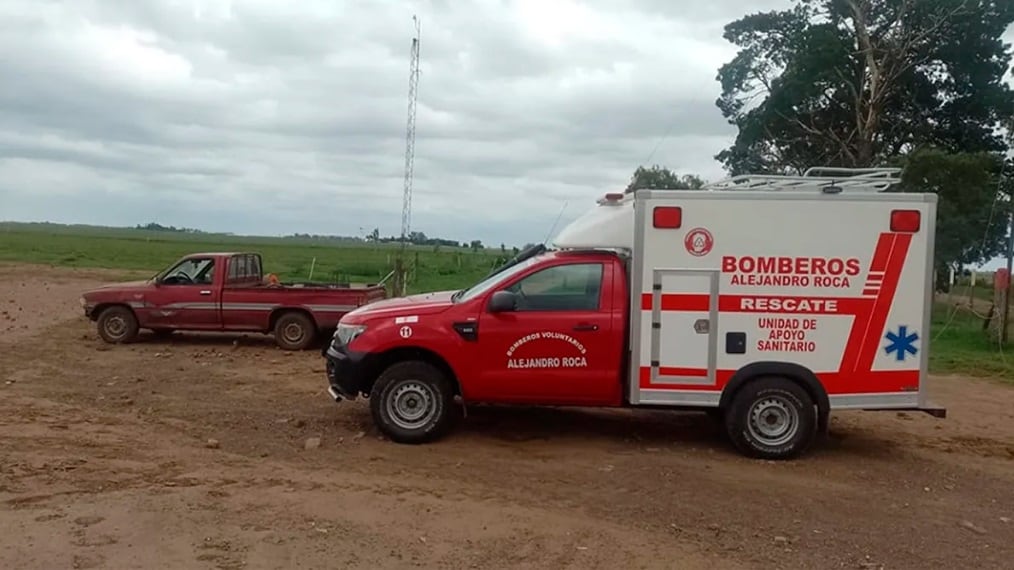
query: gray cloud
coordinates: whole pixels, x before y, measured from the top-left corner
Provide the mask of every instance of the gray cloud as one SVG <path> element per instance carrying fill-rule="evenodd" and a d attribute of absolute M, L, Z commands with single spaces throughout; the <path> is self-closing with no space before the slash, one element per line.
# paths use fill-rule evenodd
<path fill-rule="evenodd" d="M 540 240 L 566 203 L 564 222 L 589 206 L 602 193 L 624 187 L 634 169 L 659 145 L 651 161 L 714 179 L 722 173 L 712 158 L 733 136 L 713 103 L 718 94 L 715 71 L 734 51 L 720 38 L 721 26 L 747 12 L 785 5 L 786 1 L 684 3 L 649 0 L 574 2 L 425 1 L 387 2 L 307 0 L 288 4 L 255 0 L 44 1 L 7 0 L 0 11 L 0 218 L 131 225 L 147 221 L 245 233 L 360 233 L 378 226 L 385 235 L 399 232 L 411 13 L 422 20 L 422 75 L 420 80 L 413 229 L 433 235 L 514 244 Z"/>

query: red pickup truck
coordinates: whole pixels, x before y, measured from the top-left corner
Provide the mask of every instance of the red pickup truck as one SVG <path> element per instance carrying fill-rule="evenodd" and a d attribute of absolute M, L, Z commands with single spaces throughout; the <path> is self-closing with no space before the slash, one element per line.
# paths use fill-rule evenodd
<path fill-rule="evenodd" d="M 386 289 L 381 285 L 352 286 L 348 285 L 283 284 L 262 275 L 261 255 L 254 253 L 197 253 L 186 256 L 148 281 L 114 284 L 84 292 L 80 301 L 86 316 L 97 323 L 99 335 L 108 343 L 125 343 L 134 340 L 142 327 L 163 335 L 182 330 L 273 333 L 279 347 L 289 350 L 300 350 L 309 346 L 321 331 L 334 329 L 342 316 L 353 309 L 386 297 Z"/>

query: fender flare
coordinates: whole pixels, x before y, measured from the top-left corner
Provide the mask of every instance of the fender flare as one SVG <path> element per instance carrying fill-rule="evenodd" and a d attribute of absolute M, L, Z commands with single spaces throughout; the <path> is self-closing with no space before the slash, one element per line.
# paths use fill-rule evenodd
<path fill-rule="evenodd" d="M 92 322 L 97 322 L 101 313 L 110 308 L 119 306 L 127 309 L 134 314 L 135 319 L 138 319 L 139 325 L 143 326 L 143 323 L 140 322 L 140 318 L 135 308 L 127 301 L 104 301 L 96 304 L 92 309 L 88 317 Z"/>
<path fill-rule="evenodd" d="M 762 361 L 752 363 L 737 370 L 730 379 L 723 390 L 719 403 L 719 409 L 727 409 L 738 391 L 748 382 L 754 378 L 766 376 L 776 376 L 786 378 L 800 384 L 811 395 L 818 410 L 819 425 L 822 431 L 826 431 L 828 417 L 830 412 L 829 398 L 826 391 L 814 372 L 803 366 L 793 363 L 774 361 Z"/>
<path fill-rule="evenodd" d="M 372 389 L 372 384 L 385 369 L 395 363 L 410 360 L 420 360 L 435 366 L 447 375 L 455 389 L 455 395 L 465 398 L 458 371 L 442 353 L 425 344 L 421 344 L 393 345 L 388 348 L 369 352 L 366 357 L 368 361 L 367 372 L 369 388 Z"/>

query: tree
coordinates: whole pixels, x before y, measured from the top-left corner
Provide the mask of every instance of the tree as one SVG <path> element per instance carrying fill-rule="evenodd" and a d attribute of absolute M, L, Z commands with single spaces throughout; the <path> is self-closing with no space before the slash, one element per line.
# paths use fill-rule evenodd
<path fill-rule="evenodd" d="M 799 0 L 788 10 L 751 14 L 726 26 L 724 37 L 741 48 L 735 57 L 719 69 L 722 93 L 716 103 L 727 120 L 739 129 L 734 145 L 715 156 L 734 174 L 799 172 L 812 165 L 867 167 L 928 144 L 949 152 L 1003 151 L 1006 147 L 996 128 L 1014 110 L 1014 93 L 1002 80 L 1012 58 L 1001 37 L 1014 19 L 1014 3 L 1009 0 Z"/>
<path fill-rule="evenodd" d="M 479 250 L 483 249 L 483 246 L 481 240 L 475 240 L 471 241 L 469 246 L 472 251 L 474 252 L 478 252 Z"/>
<path fill-rule="evenodd" d="M 987 153 L 949 153 L 936 149 L 923 149 L 912 154 L 905 159 L 902 182 L 898 189 L 902 191 L 931 192 L 938 194 L 938 205 L 934 263 L 937 271 L 937 288 L 944 288 L 951 268 L 960 271 L 964 266 L 980 263 L 994 258 L 1004 250 L 1007 233 L 1008 200 L 1004 197 L 1006 180 L 1000 177 L 1004 169 L 1002 160 L 998 155 Z"/>
<path fill-rule="evenodd" d="M 376 243 L 380 242 L 380 237 L 379 228 L 374 228 L 371 233 L 367 236 L 366 240 Z"/>
<path fill-rule="evenodd" d="M 642 166 L 637 167 L 624 193 L 629 193 L 639 189 L 699 189 L 706 183 L 696 175 L 690 174 L 681 176 L 664 167 L 653 165 L 650 169 Z"/>

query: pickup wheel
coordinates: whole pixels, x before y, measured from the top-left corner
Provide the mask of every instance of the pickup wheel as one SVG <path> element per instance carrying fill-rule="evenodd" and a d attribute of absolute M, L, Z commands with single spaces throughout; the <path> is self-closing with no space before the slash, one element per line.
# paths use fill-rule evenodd
<path fill-rule="evenodd" d="M 435 440 L 444 435 L 451 426 L 456 412 L 451 382 L 442 371 L 425 362 L 417 361 L 406 361 L 391 365 L 380 376 L 375 383 L 369 399 L 372 417 L 379 430 L 395 442 L 409 444 L 423 443 Z"/>
<path fill-rule="evenodd" d="M 744 455 L 766 459 L 788 459 L 798 456 L 809 448 L 816 434 L 817 414 L 813 400 L 805 389 L 789 379 L 776 377 L 765 377 L 749 381 L 735 396 L 725 418 L 728 434 L 734 445 Z"/>
<path fill-rule="evenodd" d="M 277 345 L 283 349 L 296 351 L 305 349 L 313 342 L 316 335 L 316 327 L 313 321 L 307 315 L 297 312 L 289 312 L 280 316 L 276 321 L 274 328 L 274 334 Z"/>
<path fill-rule="evenodd" d="M 98 333 L 105 342 L 112 344 L 121 344 L 131 342 L 136 338 L 139 331 L 138 321 L 132 310 L 123 306 L 113 306 L 102 311 L 97 320 Z"/>

